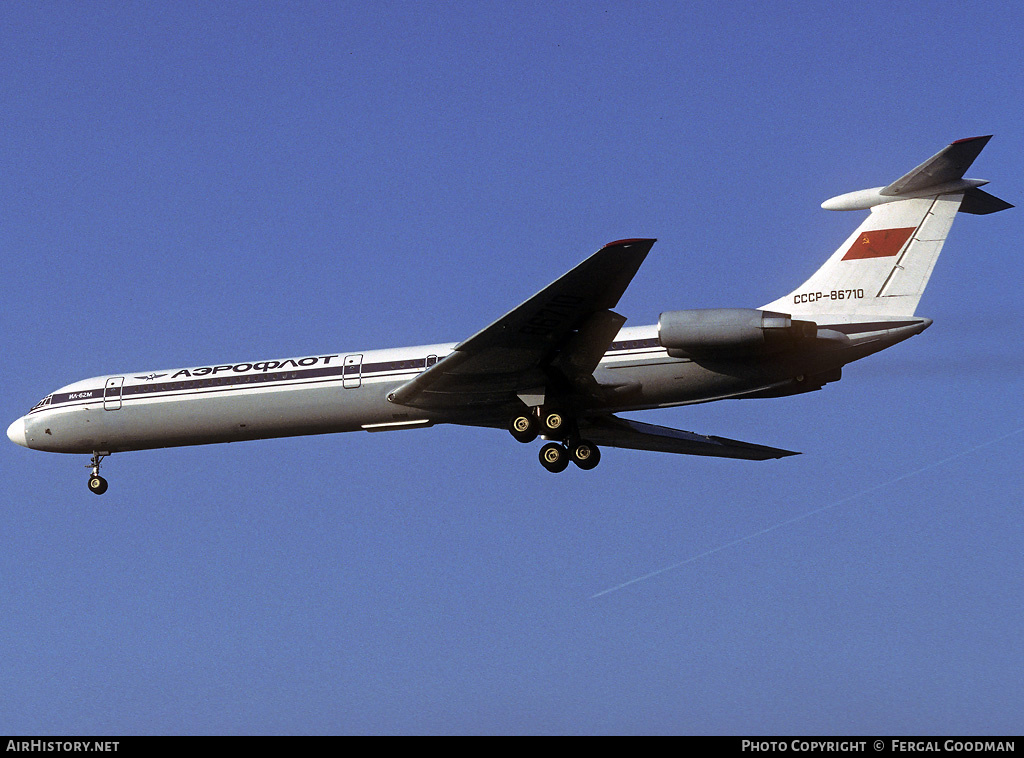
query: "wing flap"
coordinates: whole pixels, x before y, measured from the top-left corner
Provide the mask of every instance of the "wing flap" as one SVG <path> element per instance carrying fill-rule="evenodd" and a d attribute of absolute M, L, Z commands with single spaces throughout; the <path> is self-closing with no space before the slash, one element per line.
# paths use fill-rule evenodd
<path fill-rule="evenodd" d="M 612 342 L 627 319 L 611 310 L 602 310 L 595 313 L 572 335 L 551 365 L 569 380 L 577 382 L 581 379 L 590 379 Z"/>
<path fill-rule="evenodd" d="M 580 419 L 580 435 L 596 444 L 611 447 L 680 454 L 755 460 L 775 459 L 796 455 L 800 453 L 714 436 L 706 436 L 686 431 L 639 422 L 614 416 Z"/>

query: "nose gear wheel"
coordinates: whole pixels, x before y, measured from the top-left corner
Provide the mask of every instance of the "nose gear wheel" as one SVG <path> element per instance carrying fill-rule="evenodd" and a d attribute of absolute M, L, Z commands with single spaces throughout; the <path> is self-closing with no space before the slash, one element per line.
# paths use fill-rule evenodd
<path fill-rule="evenodd" d="M 100 462 L 110 454 L 106 452 L 94 452 L 90 463 L 86 467 L 91 468 L 92 472 L 88 482 L 88 489 L 95 494 L 100 495 L 104 494 L 108 488 L 108 483 L 103 477 L 99 475 Z"/>

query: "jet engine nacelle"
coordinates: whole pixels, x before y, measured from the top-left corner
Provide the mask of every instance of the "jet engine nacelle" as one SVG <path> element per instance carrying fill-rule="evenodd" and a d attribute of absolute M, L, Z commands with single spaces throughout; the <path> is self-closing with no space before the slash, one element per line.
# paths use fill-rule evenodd
<path fill-rule="evenodd" d="M 818 329 L 814 322 L 795 320 L 787 314 L 751 309 L 703 309 L 666 312 L 660 315 L 658 325 L 659 341 L 672 357 L 684 358 L 718 356 L 729 357 L 766 354 L 791 348 L 805 340 L 814 340 Z"/>

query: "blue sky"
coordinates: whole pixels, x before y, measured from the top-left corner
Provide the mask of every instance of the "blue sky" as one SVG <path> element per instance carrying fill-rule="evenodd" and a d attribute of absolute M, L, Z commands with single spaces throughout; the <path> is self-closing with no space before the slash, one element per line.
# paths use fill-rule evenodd
<path fill-rule="evenodd" d="M 1018 211 L 958 218 L 918 312 L 936 321 L 924 335 L 845 369 L 843 381 L 803 397 L 708 404 L 633 417 L 805 453 L 764 464 L 608 450 L 598 470 L 552 476 L 504 432 L 448 427 L 381 435 L 354 434 L 123 454 L 104 462 L 111 490 L 100 499 L 86 492 L 86 459 L 0 446 L 6 494 L 0 520 L 0 733 L 59 734 L 283 733 L 1020 733 L 1024 453 L 1020 242 L 1024 217 Z M 977 7 L 937 1 L 897 3 L 346 3 L 3 3 L 0 8 L 2 339 L 5 426 L 53 389 L 81 378 L 112 373 L 462 340 L 614 238 L 660 239 L 618 308 L 634 324 L 653 323 L 664 309 L 759 306 L 796 287 L 847 237 L 862 215 L 819 210 L 828 196 L 890 182 L 956 138 L 995 134 L 969 174 L 991 179 L 993 195 L 1024 203 L 1022 10 L 1008 3 Z M 667 567 L 675 567 L 607 594 L 596 594 Z"/>

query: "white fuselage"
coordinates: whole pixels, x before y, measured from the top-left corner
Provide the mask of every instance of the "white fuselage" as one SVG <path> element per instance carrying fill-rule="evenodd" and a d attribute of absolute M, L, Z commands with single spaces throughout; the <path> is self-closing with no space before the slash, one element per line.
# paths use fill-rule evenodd
<path fill-rule="evenodd" d="M 153 371 L 125 372 L 78 381 L 54 391 L 8 428 L 8 435 L 14 442 L 34 449 L 66 453 L 113 452 L 250 439 L 363 430 L 376 431 L 418 427 L 455 420 L 450 414 L 428 412 L 389 403 L 387 394 L 452 352 L 456 342 L 422 346 L 255 361 Z M 610 370 L 635 369 L 651 363 L 679 363 L 657 345 L 656 326 L 624 329 L 600 365 Z"/>
<path fill-rule="evenodd" d="M 469 408 L 459 411 L 410 408 L 387 400 L 390 393 L 454 351 L 455 342 L 422 346 L 346 353 L 326 353 L 298 358 L 222 364 L 155 371 L 129 372 L 91 378 L 65 386 L 48 395 L 7 430 L 10 440 L 36 450 L 69 453 L 109 453 L 165 447 L 362 430 L 379 431 L 423 427 L 442 422 L 502 427 L 508 407 Z M 924 326 L 908 326 L 882 331 L 875 326 L 859 335 L 844 349 L 802 356 L 798 359 L 734 363 L 698 361 L 670 357 L 659 342 L 657 325 L 622 328 L 593 373 L 599 386 L 622 388 L 575 410 L 580 415 L 683 405 L 736 397 L 793 384 L 807 374 L 826 371 L 905 339 Z"/>

